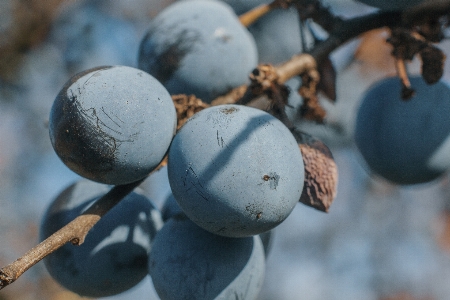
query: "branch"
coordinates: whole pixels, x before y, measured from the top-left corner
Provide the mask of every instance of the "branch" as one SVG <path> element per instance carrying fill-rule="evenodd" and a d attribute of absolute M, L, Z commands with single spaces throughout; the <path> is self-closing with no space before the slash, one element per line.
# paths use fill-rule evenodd
<path fill-rule="evenodd" d="M 291 5 L 291 0 L 275 0 L 271 2 L 266 4 L 262 4 L 252 9 L 247 12 L 240 15 L 239 18 L 240 21 L 243 26 L 248 27 L 254 23 L 259 19 L 265 15 L 273 10 L 281 8 L 286 9 Z"/>
<path fill-rule="evenodd" d="M 329 38 L 321 43 L 318 44 L 308 53 L 314 57 L 319 65 L 328 55 L 346 42 L 358 36 L 363 33 L 375 29 L 385 27 L 391 27 L 401 23 L 401 12 L 378 12 L 371 14 L 346 20 L 342 20 L 339 22 L 335 22 L 335 26 L 331 32 Z"/>
<path fill-rule="evenodd" d="M 421 3 L 410 8 L 405 11 L 402 16 L 402 20 L 404 24 L 414 25 L 421 24 L 427 21 L 431 17 L 435 19 L 439 18 L 441 16 L 450 15 L 450 0 L 426 0 Z"/>
<path fill-rule="evenodd" d="M 277 85 L 281 85 L 291 78 L 307 72 L 313 80 L 317 80 L 317 66 L 334 50 L 350 39 L 356 37 L 360 34 L 372 29 L 400 24 L 402 15 L 398 12 L 382 12 L 343 21 L 339 19 L 334 19 L 334 25 L 329 38 L 316 46 L 307 53 L 297 55 L 282 65 L 271 68 L 263 67 L 269 70 L 266 74 L 272 78 L 268 85 L 267 78 L 262 76 L 254 76 L 258 79 L 248 86 L 242 86 L 215 100 L 212 104 L 233 103 L 245 98 L 255 98 L 251 91 L 256 90 L 264 91 L 270 89 L 281 104 L 281 90 L 277 89 Z M 67 225 L 59 230 L 15 261 L 0 270 L 0 290 L 17 280 L 23 273 L 45 257 L 70 241 L 76 245 L 81 245 L 89 231 L 100 219 L 105 214 L 145 179 L 141 181 L 114 187 L 106 194 L 94 203 L 89 209 Z M 259 66 L 252 75 L 258 75 L 263 66 Z M 260 84 L 259 88 L 255 84 Z"/>
<path fill-rule="evenodd" d="M 104 215 L 124 198 L 128 194 L 136 188 L 144 179 L 125 185 L 114 186 L 110 191 L 99 199 L 86 211 L 71 222 L 40 243 L 18 259 L 0 270 L 0 290 L 17 280 L 21 275 L 45 257 L 69 242 L 75 245 L 80 245 L 84 242 L 85 238 L 89 231 L 100 219 Z"/>

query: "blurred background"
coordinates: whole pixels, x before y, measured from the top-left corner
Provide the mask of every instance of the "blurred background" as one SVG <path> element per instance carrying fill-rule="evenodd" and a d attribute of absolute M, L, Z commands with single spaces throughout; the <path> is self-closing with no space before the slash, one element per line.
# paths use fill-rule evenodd
<path fill-rule="evenodd" d="M 267 260 L 266 279 L 259 299 L 312 300 L 334 299 L 401 300 L 450 300 L 450 181 L 447 175 L 428 184 L 406 187 L 395 186 L 370 174 L 361 159 L 352 141 L 354 119 L 358 104 L 365 90 L 378 79 L 396 73 L 389 46 L 385 42 L 387 31 L 376 29 L 346 44 L 333 53 L 332 59 L 337 71 L 337 102 L 333 105 L 323 97 L 322 102 L 328 113 L 328 126 L 302 122 L 298 124 L 302 129 L 322 139 L 331 149 L 339 169 L 338 193 L 329 213 L 324 214 L 299 203 L 287 220 L 274 230 L 274 240 Z M 138 46 L 151 19 L 173 1 L 155 0 L 0 0 L 0 266 L 6 266 L 37 244 L 40 220 L 47 206 L 55 196 L 78 177 L 61 162 L 53 151 L 48 135 L 47 120 L 53 100 L 65 82 L 77 72 L 100 65 L 121 65 L 136 66 Z M 12 299 L 16 300 L 35 299 L 65 300 L 82 298 L 63 289 L 50 278 L 43 264 L 39 263 L 13 284 L 0 292 L 0 300 Z M 166 170 L 162 169 L 150 177 L 142 186 L 158 207 L 170 193 Z M 374 10 L 350 0 L 327 0 L 332 11 L 347 18 Z M 133 289 L 110 299 L 158 299 L 149 277 Z M 420 63 L 414 60 L 409 67 L 412 73 L 419 73 Z M 450 68 L 447 62 L 443 81 L 450 81 Z M 450 44 L 444 41 L 439 47 L 450 54 Z"/>

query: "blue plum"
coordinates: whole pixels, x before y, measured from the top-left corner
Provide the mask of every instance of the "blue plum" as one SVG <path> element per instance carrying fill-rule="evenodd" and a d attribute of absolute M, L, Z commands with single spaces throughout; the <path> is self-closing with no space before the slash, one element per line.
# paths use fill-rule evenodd
<path fill-rule="evenodd" d="M 199 227 L 182 214 L 170 219 L 157 234 L 152 247 L 149 260 L 149 273 L 152 279 L 155 289 L 162 300 L 189 299 L 214 299 L 218 300 L 237 299 L 251 300 L 256 298 L 261 289 L 264 277 L 265 261 L 264 252 L 261 240 L 258 236 L 241 238 L 229 238 L 213 234 Z"/>
<path fill-rule="evenodd" d="M 168 92 L 155 78 L 141 70 L 124 66 L 107 66 L 87 70 L 72 77 L 57 95 L 51 110 L 49 122 L 50 137 L 54 150 L 61 159 L 71 170 L 84 177 L 98 182 L 117 185 L 130 183 L 142 179 L 157 167 L 166 154 L 176 129 L 176 114 L 174 104 Z"/>
<path fill-rule="evenodd" d="M 103 297 L 117 294 L 127 290 L 139 283 L 148 273 L 147 266 L 150 248 L 157 231 L 162 227 L 162 221 L 160 213 L 148 198 L 137 192 L 132 192 L 104 216 L 99 221 L 88 234 L 83 244 L 79 246 L 67 244 L 44 259 L 45 265 L 50 274 L 56 281 L 69 290 L 83 296 L 94 297 Z M 83 179 L 71 185 L 58 195 L 48 208 L 42 222 L 40 234 L 42 240 L 46 238 L 67 224 L 88 208 L 96 199 L 108 192 L 110 188 L 106 185 Z"/>
<path fill-rule="evenodd" d="M 288 60 L 294 55 L 301 53 L 304 47 L 303 47 L 301 39 L 300 22 L 298 14 L 295 9 L 277 9 L 269 13 L 250 26 L 249 30 L 256 42 L 258 53 L 259 62 L 276 64 L 284 62 Z M 307 36 L 307 31 L 304 31 L 308 42 L 313 43 L 309 36 Z"/>
<path fill-rule="evenodd" d="M 397 184 L 414 184 L 428 182 L 443 174 L 450 166 L 450 158 L 448 154 L 450 149 L 450 118 L 450 90 L 447 84 L 440 82 L 430 86 L 420 77 L 412 77 L 411 81 L 412 87 L 416 90 L 416 94 L 412 99 L 405 101 L 401 99 L 401 84 L 399 78 L 385 78 L 371 87 L 364 97 L 357 113 L 355 128 L 355 142 L 364 159 L 372 171 L 385 178 Z"/>
<path fill-rule="evenodd" d="M 273 228 L 282 222 L 290 213 L 300 198 L 304 180 L 304 167 L 301 153 L 294 137 L 287 127 L 276 118 L 265 112 L 254 108 L 238 105 L 219 105 L 202 110 L 189 119 L 176 135 L 169 150 L 168 168 L 169 182 L 176 200 L 188 217 L 201 227 L 216 234 L 233 237 L 241 237 L 259 234 Z"/>
<path fill-rule="evenodd" d="M 167 198 L 163 205 L 161 209 L 161 213 L 163 221 L 165 222 L 169 221 L 170 218 L 175 217 L 181 214 L 184 214 L 177 202 L 172 193 L 167 197 Z M 264 232 L 259 235 L 263 244 L 264 251 L 266 258 L 271 248 L 273 243 L 273 229 L 268 231 Z"/>
<path fill-rule="evenodd" d="M 180 207 L 176 201 L 172 193 L 166 198 L 166 199 L 161 210 L 162 218 L 164 222 L 166 222 L 172 217 L 181 213 L 183 213 Z"/>
<path fill-rule="evenodd" d="M 171 94 L 193 94 L 204 101 L 209 103 L 215 98 L 238 86 L 249 83 L 248 75 L 257 65 L 258 57 L 255 43 L 252 36 L 242 24 L 229 6 L 219 1 L 207 0 L 176 1 L 158 14 L 152 21 L 149 30 L 140 44 L 138 63 L 139 68 L 149 73 L 162 82 Z"/>

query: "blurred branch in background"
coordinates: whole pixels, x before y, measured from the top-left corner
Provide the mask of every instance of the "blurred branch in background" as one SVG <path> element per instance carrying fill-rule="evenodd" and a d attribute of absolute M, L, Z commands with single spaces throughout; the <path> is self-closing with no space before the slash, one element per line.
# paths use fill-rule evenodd
<path fill-rule="evenodd" d="M 46 37 L 49 31 L 52 21 L 56 14 L 60 4 L 70 2 L 73 0 L 23 0 L 19 1 L 11 0 L 5 0 L 1 8 L 1 17 L 9 20 L 0 31 L 0 80 L 9 82 L 15 80 L 14 75 L 17 68 L 20 64 L 26 52 L 33 47 L 41 43 Z"/>

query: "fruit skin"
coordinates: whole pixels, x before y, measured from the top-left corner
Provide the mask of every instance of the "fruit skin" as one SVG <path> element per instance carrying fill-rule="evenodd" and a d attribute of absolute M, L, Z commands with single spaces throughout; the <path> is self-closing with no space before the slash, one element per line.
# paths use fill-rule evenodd
<path fill-rule="evenodd" d="M 166 198 L 166 199 L 161 209 L 161 213 L 163 221 L 166 222 L 171 218 L 176 217 L 181 214 L 184 214 L 177 202 L 172 193 Z M 263 245 L 265 256 L 266 258 L 269 253 L 272 247 L 273 241 L 273 237 L 274 233 L 272 229 L 268 231 L 264 232 L 259 235 L 261 239 Z"/>
<path fill-rule="evenodd" d="M 260 291 L 264 278 L 265 262 L 263 246 L 258 236 L 242 238 L 229 238 L 213 234 L 202 229 L 196 225 L 184 215 L 178 215 L 170 219 L 158 233 L 153 243 L 149 261 L 149 273 L 152 279 L 155 289 L 162 300 L 181 299 L 212 299 L 221 300 L 234 299 L 255 299 Z"/>
<path fill-rule="evenodd" d="M 403 10 L 418 4 L 424 1 L 425 0 L 358 0 L 358 1 L 366 4 L 372 6 L 379 8 L 383 10 L 391 11 L 398 10 Z"/>
<path fill-rule="evenodd" d="M 249 27 L 249 32 L 254 36 L 258 51 L 258 58 L 260 63 L 266 63 L 279 64 L 285 62 L 306 49 L 302 44 L 301 37 L 301 33 L 299 25 L 300 22 L 298 12 L 294 9 L 275 9 L 263 17 Z M 305 30 L 305 38 L 308 42 L 311 46 L 310 37 Z"/>
<path fill-rule="evenodd" d="M 181 209 L 175 199 L 172 193 L 166 198 L 166 199 L 161 209 L 161 213 L 163 221 L 166 222 L 171 218 L 176 215 L 183 213 Z"/>
<path fill-rule="evenodd" d="M 133 191 L 97 222 L 88 234 L 83 244 L 76 246 L 67 244 L 44 258 L 45 267 L 56 281 L 69 290 L 83 296 L 92 297 L 103 297 L 117 294 L 127 290 L 139 283 L 147 274 L 148 254 L 157 231 L 162 227 L 162 220 L 159 212 L 148 198 Z M 43 240 L 70 222 L 86 209 L 99 197 L 108 192 L 110 188 L 105 185 L 86 180 L 81 180 L 73 184 L 60 193 L 48 208 L 41 224 L 40 237 Z"/>
<path fill-rule="evenodd" d="M 296 141 L 289 129 L 276 118 L 265 112 L 254 108 L 238 105 L 221 105 L 202 110 L 189 119 L 176 135 L 169 151 L 168 168 L 169 182 L 176 200 L 187 216 L 199 226 L 216 234 L 232 237 L 241 237 L 259 234 L 273 228 L 282 222 L 290 213 L 300 198 L 304 180 L 304 167 L 302 157 Z"/>
<path fill-rule="evenodd" d="M 400 97 L 401 86 L 399 78 L 386 78 L 372 86 L 367 92 L 357 113 L 355 132 L 355 142 L 363 157 L 372 171 L 394 183 L 401 184 L 414 184 L 427 182 L 432 180 L 444 173 L 449 164 L 433 165 L 433 158 L 446 139 L 450 134 L 450 90 L 448 86 L 442 82 L 431 85 L 427 85 L 421 77 L 410 78 L 412 86 L 416 91 L 416 95 L 408 101 L 403 101 Z"/>
<path fill-rule="evenodd" d="M 256 47 L 253 37 L 239 21 L 236 15 L 228 5 L 219 1 L 207 0 L 192 0 L 174 3 L 159 13 L 152 21 L 149 29 L 141 43 L 139 51 L 138 66 L 162 82 L 171 94 L 193 94 L 205 102 L 209 103 L 215 98 L 238 86 L 249 83 L 248 75 L 257 65 L 258 59 Z"/>
<path fill-rule="evenodd" d="M 176 128 L 176 112 L 170 95 L 160 83 L 150 75 L 141 70 L 124 66 L 105 66 L 84 71 L 72 77 L 65 85 L 56 97 L 51 110 L 49 122 L 50 137 L 54 150 L 61 159 L 71 170 L 84 177 L 98 182 L 117 185 L 130 183 L 143 178 L 156 168 L 165 155 L 172 139 Z"/>

